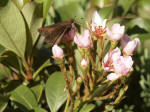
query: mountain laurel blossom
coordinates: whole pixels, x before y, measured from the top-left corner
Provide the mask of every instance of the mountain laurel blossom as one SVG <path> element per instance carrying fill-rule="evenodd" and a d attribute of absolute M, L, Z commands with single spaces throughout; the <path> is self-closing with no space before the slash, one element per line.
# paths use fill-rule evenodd
<path fill-rule="evenodd" d="M 101 37 L 104 32 L 104 27 L 105 29 L 107 19 L 103 19 L 98 13 L 99 12 L 95 11 L 92 18 L 91 27 L 92 32 L 98 37 Z"/>
<path fill-rule="evenodd" d="M 111 29 L 111 31 L 108 26 L 106 30 L 107 35 L 111 41 L 112 41 L 116 42 L 120 40 L 124 34 L 125 30 L 125 26 L 120 26 L 120 24 L 114 24 Z"/>
<path fill-rule="evenodd" d="M 134 38 L 132 41 L 127 34 L 123 36 L 121 40 L 121 44 L 123 48 L 123 53 L 125 53 L 127 55 L 132 55 L 135 50 L 137 49 L 139 44 L 140 44 L 140 40 L 138 38 Z"/>
<path fill-rule="evenodd" d="M 133 61 L 131 57 L 132 56 L 124 56 L 126 57 L 121 56 L 119 57 L 113 62 L 114 70 L 116 72 L 120 75 L 122 76 L 123 75 L 127 75 L 130 71 L 132 67 L 133 63 Z"/>
<path fill-rule="evenodd" d="M 86 49 L 90 48 L 91 44 L 91 35 L 89 31 L 90 30 L 84 30 L 84 32 L 80 35 L 81 34 L 76 34 L 74 38 L 74 42 L 78 45 L 78 47 L 85 49 Z"/>
<path fill-rule="evenodd" d="M 114 50 L 109 53 L 108 52 L 104 58 L 103 63 L 102 61 L 102 66 L 105 71 L 114 71 L 113 66 L 113 61 L 115 61 L 119 56 L 120 58 L 121 52 L 120 50 L 117 46 Z"/>

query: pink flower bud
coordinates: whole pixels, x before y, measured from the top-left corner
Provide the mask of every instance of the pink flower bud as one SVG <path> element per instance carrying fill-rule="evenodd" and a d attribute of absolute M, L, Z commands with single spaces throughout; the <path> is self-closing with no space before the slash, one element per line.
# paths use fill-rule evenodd
<path fill-rule="evenodd" d="M 54 58 L 59 59 L 63 59 L 64 56 L 63 49 L 58 46 L 59 45 L 55 45 L 52 47 L 52 51 Z"/>
<path fill-rule="evenodd" d="M 116 80 L 121 76 L 115 73 L 110 73 L 109 75 L 108 73 L 107 80 L 112 80 L 110 81 L 115 80 Z"/>
<path fill-rule="evenodd" d="M 118 47 L 116 48 L 112 51 L 111 52 L 106 54 L 106 56 L 105 56 L 103 61 L 102 66 L 105 71 L 113 71 L 114 70 L 113 67 L 113 61 L 115 61 L 119 56 L 120 58 L 121 53 L 120 49 Z"/>
<path fill-rule="evenodd" d="M 88 63 L 85 59 L 82 59 L 81 64 L 82 67 L 86 67 Z"/>
<path fill-rule="evenodd" d="M 123 53 L 127 54 L 128 55 L 132 55 L 133 53 L 137 48 L 140 42 L 141 41 L 137 38 L 136 38 L 132 40 L 130 39 L 128 35 L 124 35 L 122 39 L 121 40 L 121 44 L 123 48 Z"/>
<path fill-rule="evenodd" d="M 111 40 L 116 42 L 120 40 L 124 34 L 125 30 L 125 26 L 120 26 L 120 24 L 114 24 L 111 29 L 110 31 L 109 27 L 107 27 L 106 32 L 108 36 L 110 39 Z"/>
<path fill-rule="evenodd" d="M 127 56 L 125 57 L 121 56 L 119 57 L 115 60 L 113 61 L 113 65 L 116 72 L 121 75 L 127 75 L 130 71 L 132 67 L 133 63 L 133 61 L 131 57 L 132 56 Z"/>
<path fill-rule="evenodd" d="M 71 27 L 73 28 L 68 32 L 65 34 L 63 39 L 65 40 L 63 41 L 73 41 L 75 35 L 76 29 L 75 27 Z"/>
<path fill-rule="evenodd" d="M 81 34 L 77 34 L 74 38 L 74 42 L 81 48 L 85 49 L 90 48 L 91 44 L 91 36 L 89 30 L 84 30 L 84 32 L 80 35 Z"/>

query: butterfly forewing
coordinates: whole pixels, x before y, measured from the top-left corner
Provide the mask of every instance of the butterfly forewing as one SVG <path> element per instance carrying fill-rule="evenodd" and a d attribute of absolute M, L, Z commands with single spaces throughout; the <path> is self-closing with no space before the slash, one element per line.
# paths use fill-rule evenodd
<path fill-rule="evenodd" d="M 54 43 L 55 45 L 57 41 L 57 45 L 58 44 L 63 36 L 66 32 L 67 31 L 69 30 L 66 30 L 72 27 L 73 20 L 71 18 L 70 20 L 62 22 L 52 25 L 44 27 L 43 27 L 39 29 L 38 30 L 41 35 L 45 36 L 45 41 L 53 45 Z"/>

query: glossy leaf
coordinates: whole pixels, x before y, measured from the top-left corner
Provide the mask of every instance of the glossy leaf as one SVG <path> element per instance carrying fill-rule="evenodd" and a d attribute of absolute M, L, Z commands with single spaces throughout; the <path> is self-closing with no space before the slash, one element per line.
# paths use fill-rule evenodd
<path fill-rule="evenodd" d="M 76 2 L 80 0 L 54 0 L 54 4 L 53 2 L 54 6 L 55 10 L 56 9 L 70 3 L 70 2 L 74 2 L 75 1 Z"/>
<path fill-rule="evenodd" d="M 7 106 L 9 99 L 9 98 L 0 94 L 0 112 L 3 112 Z"/>
<path fill-rule="evenodd" d="M 0 80 L 5 78 L 8 77 L 6 78 L 11 77 L 11 72 L 9 68 L 1 64 L 0 65 Z"/>
<path fill-rule="evenodd" d="M 103 8 L 99 11 L 100 16 L 104 19 L 110 18 L 109 17 L 111 13 L 113 8 L 112 6 L 108 6 Z"/>
<path fill-rule="evenodd" d="M 19 60 L 18 62 L 19 58 L 16 56 L 17 55 L 10 51 L 6 51 L 1 55 L 4 57 L 0 58 L 3 60 L 0 62 L 7 66 L 10 66 L 14 68 L 19 71 L 20 69 Z"/>
<path fill-rule="evenodd" d="M 44 0 L 43 7 L 43 18 L 45 19 L 47 15 L 52 2 L 52 0 Z"/>
<path fill-rule="evenodd" d="M 75 61 L 76 65 L 77 71 L 79 75 L 83 76 L 82 73 L 81 66 L 80 68 L 80 63 L 82 59 L 80 52 L 76 49 L 75 52 L 75 59 L 76 63 Z"/>
<path fill-rule="evenodd" d="M 135 0 L 119 0 L 119 5 L 121 5 L 122 6 L 124 10 L 123 15 L 124 15 L 128 12 Z"/>
<path fill-rule="evenodd" d="M 36 98 L 36 99 L 38 103 L 40 99 L 42 94 L 43 88 L 43 86 L 41 85 L 35 85 L 37 86 L 33 86 L 31 89 L 34 94 Z"/>
<path fill-rule="evenodd" d="M 44 0 L 33 0 L 38 3 L 44 3 L 42 2 L 46 0 Z"/>
<path fill-rule="evenodd" d="M 11 94 L 11 95 L 10 99 L 15 102 L 16 106 L 17 104 L 18 106 L 22 111 L 26 112 L 32 109 L 37 106 L 37 103 L 36 98 L 30 89 L 24 85 L 21 85 L 15 89 Z"/>
<path fill-rule="evenodd" d="M 92 97 L 95 97 L 96 96 L 105 90 L 108 86 L 110 82 L 106 82 L 108 83 L 102 85 L 95 90 L 92 95 Z"/>
<path fill-rule="evenodd" d="M 95 107 L 95 105 L 93 104 L 87 104 L 86 106 L 85 104 L 79 112 L 91 112 Z"/>
<path fill-rule="evenodd" d="M 44 109 L 39 107 L 35 107 L 37 108 L 34 108 L 34 112 L 48 112 Z"/>
<path fill-rule="evenodd" d="M 148 0 L 139 0 L 137 6 L 138 4 L 138 14 L 140 17 L 144 17 L 145 18 L 150 19 L 150 1 Z"/>
<path fill-rule="evenodd" d="M 91 5 L 96 6 L 100 8 L 104 7 L 104 0 L 92 0 L 91 3 Z"/>
<path fill-rule="evenodd" d="M 150 32 L 150 20 L 142 18 L 134 18 L 136 19 L 132 19 L 132 20 L 128 22 L 126 26 L 127 26 L 127 30 L 129 28 L 130 29 L 134 27 L 135 26 L 137 26 L 147 31 L 148 32 Z"/>
<path fill-rule="evenodd" d="M 59 14 L 62 20 L 67 20 L 71 18 L 80 17 L 80 18 L 84 17 L 84 12 L 82 8 L 79 4 L 78 2 L 69 2 L 69 3 L 57 8 L 56 9 L 56 10 Z"/>
<path fill-rule="evenodd" d="M 19 56 L 23 58 L 24 58 L 25 49 L 26 41 L 26 33 L 25 26 L 23 18 L 18 9 L 10 0 L 10 3 L 9 1 L 5 7 L 0 7 L 0 44 L 7 48 L 7 49 L 12 51 L 16 53 Z"/>
<path fill-rule="evenodd" d="M 33 43 L 30 43 L 34 45 L 39 35 L 38 30 L 37 32 L 38 28 L 40 28 L 42 25 L 43 21 L 42 14 L 42 10 L 39 5 L 38 5 L 34 3 L 26 3 L 22 10 L 22 12 L 28 25 L 28 29 L 29 28 L 32 40 L 30 41 Z"/>
<path fill-rule="evenodd" d="M 24 4 L 23 0 L 13 0 L 13 1 L 18 8 L 20 10 L 21 10 Z"/>
<path fill-rule="evenodd" d="M 59 109 L 65 101 L 67 97 L 67 93 L 68 92 L 64 91 L 65 87 L 65 83 L 64 78 L 61 72 L 56 72 L 52 74 L 48 79 L 46 83 L 46 96 L 47 102 L 51 111 L 51 112 L 55 112 L 59 110 Z"/>

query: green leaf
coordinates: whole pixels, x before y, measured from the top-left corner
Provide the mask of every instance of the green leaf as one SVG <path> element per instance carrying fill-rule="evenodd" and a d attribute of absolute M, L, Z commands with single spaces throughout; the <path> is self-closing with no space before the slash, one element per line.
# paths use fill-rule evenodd
<path fill-rule="evenodd" d="M 63 76 L 61 72 L 56 72 L 52 74 L 48 79 L 46 83 L 46 98 L 51 111 L 51 112 L 55 112 L 59 110 L 59 109 L 65 101 L 67 98 L 67 92 L 64 91 L 65 85 L 64 77 Z"/>
<path fill-rule="evenodd" d="M 139 41 L 146 41 L 150 39 L 150 33 L 140 33 L 142 34 L 138 33 L 140 34 L 135 34 L 130 36 L 132 39 L 136 37 L 137 37 L 141 40 Z"/>
<path fill-rule="evenodd" d="M 0 112 L 3 112 L 7 106 L 9 99 L 9 98 L 0 94 Z"/>
<path fill-rule="evenodd" d="M 81 17 L 84 17 L 84 12 L 82 8 L 79 4 L 78 2 L 69 2 L 69 3 L 57 8 L 56 9 L 56 10 L 59 14 L 62 20 L 67 20 L 71 18 L 79 17 L 83 18 Z"/>
<path fill-rule="evenodd" d="M 18 8 L 20 11 L 21 9 L 22 8 L 24 4 L 23 0 L 13 0 L 13 1 Z"/>
<path fill-rule="evenodd" d="M 6 5 L 7 5 L 7 4 L 9 0 L 0 0 L 0 7 L 2 7 Z"/>
<path fill-rule="evenodd" d="M 119 5 L 123 7 L 124 10 L 123 15 L 124 15 L 128 12 L 135 0 L 119 0 Z"/>
<path fill-rule="evenodd" d="M 45 19 L 47 15 L 52 2 L 52 0 L 44 0 L 43 7 L 43 18 Z"/>
<path fill-rule="evenodd" d="M 7 66 L 10 66 L 14 68 L 19 71 L 20 70 L 20 66 L 19 63 L 18 58 L 15 53 L 14 53 L 10 51 L 5 51 L 2 56 L 4 57 L 0 58 L 3 60 L 0 62 Z"/>
<path fill-rule="evenodd" d="M 75 59 L 76 63 L 75 61 L 76 65 L 77 71 L 80 76 L 84 76 L 82 74 L 81 66 L 80 68 L 80 63 L 82 59 L 82 58 L 80 54 L 79 50 L 76 49 L 74 52 L 75 54 Z"/>
<path fill-rule="evenodd" d="M 111 13 L 113 8 L 112 6 L 108 6 L 103 8 L 99 11 L 100 16 L 104 19 L 110 18 L 109 17 Z"/>
<path fill-rule="evenodd" d="M 44 3 L 42 2 L 46 0 L 44 0 L 33 0 L 38 3 Z"/>
<path fill-rule="evenodd" d="M 11 72 L 9 68 L 1 64 L 0 65 L 0 80 L 5 78 L 8 77 L 6 78 L 11 77 Z"/>
<path fill-rule="evenodd" d="M 100 8 L 102 8 L 104 5 L 104 0 L 92 0 L 91 3 L 91 5 L 96 6 Z"/>
<path fill-rule="evenodd" d="M 137 18 L 133 19 L 127 23 L 127 26 L 126 24 L 127 30 L 129 28 L 130 29 L 134 27 L 135 26 L 137 26 L 147 31 L 148 32 L 150 32 L 150 20 L 142 18 Z"/>
<path fill-rule="evenodd" d="M 42 94 L 43 88 L 43 86 L 41 85 L 35 85 L 37 86 L 33 86 L 31 89 L 34 94 L 36 98 L 36 99 L 38 103 L 40 99 Z"/>
<path fill-rule="evenodd" d="M 145 18 L 150 19 L 150 14 L 149 16 L 150 12 L 150 1 L 148 0 L 139 0 L 137 6 L 138 4 L 138 14 L 140 17 L 144 17 Z"/>
<path fill-rule="evenodd" d="M 107 111 L 112 111 L 114 107 L 111 105 L 106 105 L 105 108 Z"/>
<path fill-rule="evenodd" d="M 34 112 L 48 112 L 44 109 L 39 107 L 35 107 L 37 108 L 34 108 Z"/>
<path fill-rule="evenodd" d="M 105 90 L 108 86 L 110 82 L 109 80 L 107 83 L 102 85 L 99 87 L 93 92 L 92 97 L 94 97 L 98 95 Z"/>
<path fill-rule="evenodd" d="M 37 40 L 39 35 L 38 31 L 38 27 L 39 29 L 42 25 L 43 21 L 42 12 L 42 7 L 41 9 L 40 4 L 31 3 L 27 3 L 27 5 L 26 3 L 22 10 L 22 12 L 28 25 L 28 29 L 29 28 L 32 40 L 31 41 L 32 43 L 30 44 L 34 45 L 36 41 Z"/>
<path fill-rule="evenodd" d="M 0 44 L 7 48 L 7 49 L 12 51 L 16 53 L 19 56 L 23 58 L 24 58 L 25 49 L 26 43 L 26 31 L 24 21 L 22 16 L 16 6 L 10 1 L 10 3 L 9 1 L 5 7 L 0 7 Z"/>
<path fill-rule="evenodd" d="M 16 103 L 16 106 L 17 104 L 19 108 L 25 112 L 26 112 L 34 108 L 35 107 L 37 107 L 37 103 L 36 99 L 34 95 L 30 89 L 24 85 L 21 85 L 15 89 L 11 94 L 11 95 L 10 99 Z"/>
<path fill-rule="evenodd" d="M 71 2 L 76 2 L 81 0 L 54 0 L 54 4 L 53 2 L 54 6 L 55 10 L 56 9 L 65 5 Z"/>
<path fill-rule="evenodd" d="M 85 104 L 79 112 L 91 112 L 95 107 L 95 105 L 93 104 L 86 104 L 86 106 Z"/>

